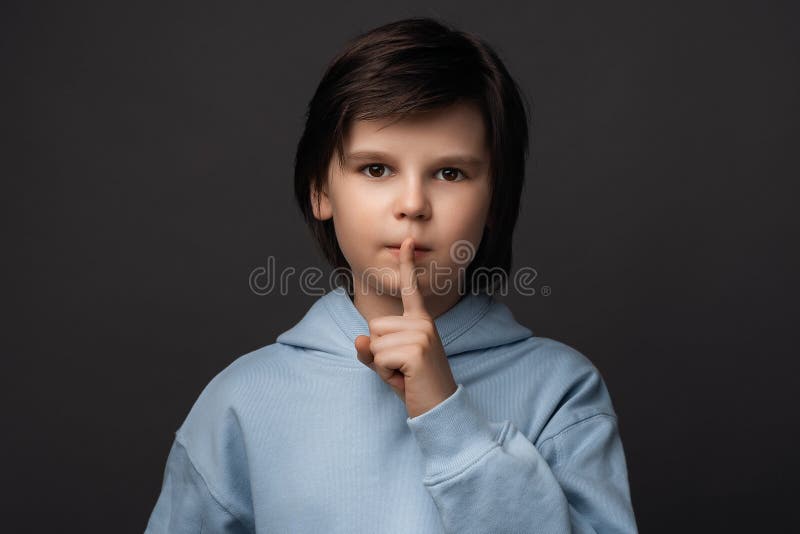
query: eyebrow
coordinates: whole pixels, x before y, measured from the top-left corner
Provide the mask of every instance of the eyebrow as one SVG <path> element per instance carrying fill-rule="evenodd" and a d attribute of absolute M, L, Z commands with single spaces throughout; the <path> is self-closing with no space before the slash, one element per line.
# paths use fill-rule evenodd
<path fill-rule="evenodd" d="M 470 155 L 453 154 L 439 157 L 434 160 L 434 164 L 438 165 L 451 163 L 466 166 L 479 166 L 484 164 L 484 159 Z M 357 151 L 346 154 L 347 161 L 384 161 L 393 159 L 390 154 L 379 151 Z"/>

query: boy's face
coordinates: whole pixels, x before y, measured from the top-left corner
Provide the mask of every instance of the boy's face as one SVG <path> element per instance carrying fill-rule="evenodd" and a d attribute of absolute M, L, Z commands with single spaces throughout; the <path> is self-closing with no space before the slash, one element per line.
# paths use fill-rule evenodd
<path fill-rule="evenodd" d="M 396 247 L 409 236 L 414 238 L 417 249 L 426 248 L 430 250 L 415 254 L 416 267 L 424 269 L 418 279 L 420 291 L 425 295 L 431 294 L 433 264 L 438 273 L 434 290 L 438 296 L 457 289 L 458 270 L 468 267 L 456 253 L 451 258 L 451 246 L 460 239 L 469 241 L 473 256 L 479 245 L 487 219 L 491 197 L 489 170 L 490 158 L 485 129 L 479 109 L 472 103 L 460 102 L 448 108 L 414 116 L 389 125 L 389 120 L 353 122 L 344 143 L 345 165 L 341 171 L 334 155 L 330 165 L 327 192 L 321 195 L 319 210 L 312 191 L 312 201 L 315 216 L 322 220 L 333 218 L 338 243 L 352 270 L 355 291 L 375 290 L 377 285 L 387 292 L 396 292 L 398 285 L 380 274 L 389 272 L 398 273 L 399 257 Z M 361 276 L 368 267 L 379 276 Z M 444 280 L 452 280 L 451 291 L 445 291 Z M 362 287 L 362 280 L 371 288 Z"/>

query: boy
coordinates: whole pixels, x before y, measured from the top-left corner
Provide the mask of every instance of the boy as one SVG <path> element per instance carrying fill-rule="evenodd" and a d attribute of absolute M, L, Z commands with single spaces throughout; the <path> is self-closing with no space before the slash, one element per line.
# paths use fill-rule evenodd
<path fill-rule="evenodd" d="M 623 449 L 610 396 L 597 369 L 582 354 L 556 341 L 535 336 L 490 295 L 498 281 L 479 274 L 510 271 L 511 239 L 518 212 L 528 138 L 525 106 L 513 81 L 494 52 L 483 41 L 430 19 L 409 19 L 382 26 L 354 40 L 329 66 L 310 104 L 306 127 L 298 147 L 295 169 L 296 200 L 323 252 L 332 265 L 350 270 L 346 285 L 319 298 L 303 318 L 272 344 L 238 358 L 207 385 L 178 431 L 169 454 L 162 489 L 146 532 L 323 532 L 362 533 L 636 532 Z M 466 244 L 467 256 L 454 252 Z"/>

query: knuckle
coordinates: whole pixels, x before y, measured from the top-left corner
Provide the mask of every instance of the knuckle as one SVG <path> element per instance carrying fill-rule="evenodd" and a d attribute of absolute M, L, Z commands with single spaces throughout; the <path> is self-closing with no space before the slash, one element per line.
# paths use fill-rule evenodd
<path fill-rule="evenodd" d="M 432 341 L 432 337 L 430 333 L 424 331 L 421 337 L 421 344 L 425 347 L 430 347 Z"/>
<path fill-rule="evenodd" d="M 431 321 L 427 320 L 426 320 L 422 329 L 429 337 L 433 335 L 434 331 L 434 325 Z"/>

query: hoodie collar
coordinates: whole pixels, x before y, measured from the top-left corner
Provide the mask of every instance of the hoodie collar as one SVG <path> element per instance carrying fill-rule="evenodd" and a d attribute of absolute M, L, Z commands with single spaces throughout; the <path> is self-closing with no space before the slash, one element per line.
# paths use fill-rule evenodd
<path fill-rule="evenodd" d="M 485 349 L 525 339 L 532 336 L 532 331 L 517 322 L 506 305 L 484 292 L 476 294 L 467 292 L 454 306 L 433 320 L 448 358 L 463 352 Z M 356 360 L 355 338 L 360 335 L 369 335 L 369 328 L 366 320 L 357 309 L 344 288 L 338 287 L 318 299 L 296 325 L 279 335 L 276 342 L 328 353 Z"/>

